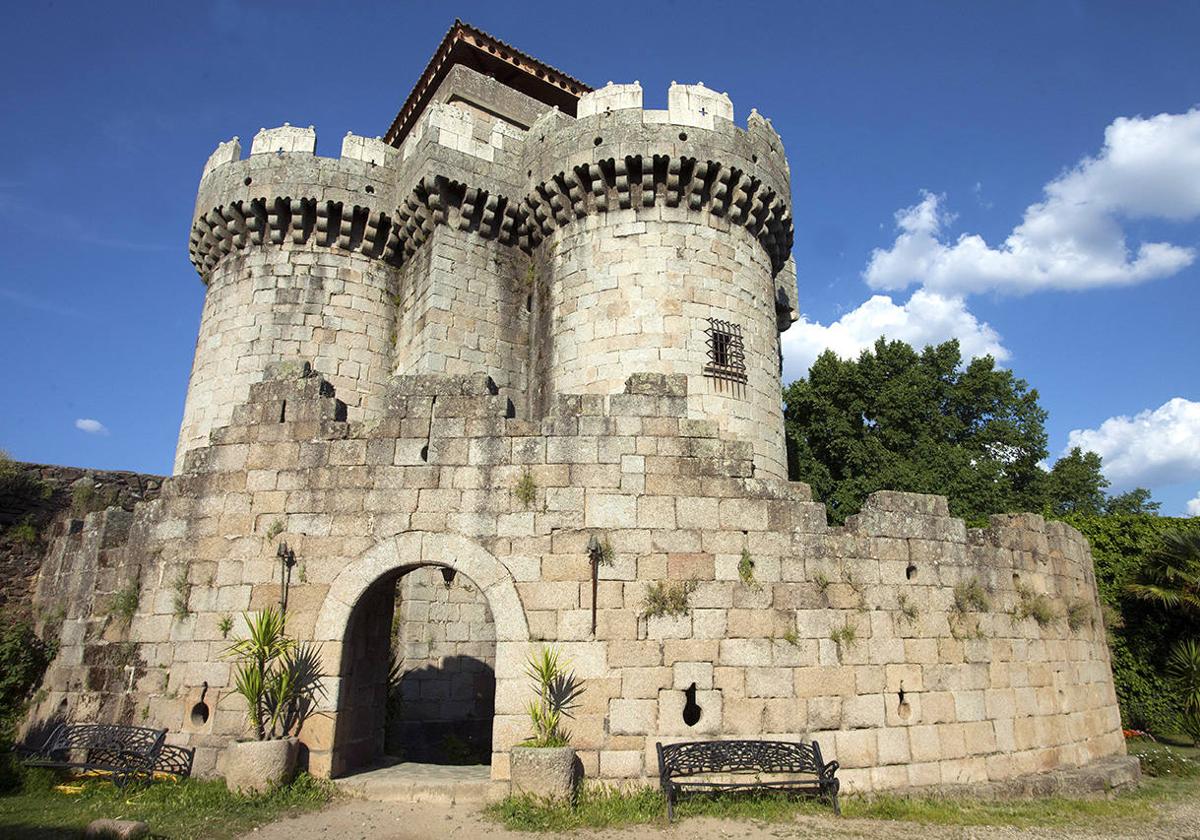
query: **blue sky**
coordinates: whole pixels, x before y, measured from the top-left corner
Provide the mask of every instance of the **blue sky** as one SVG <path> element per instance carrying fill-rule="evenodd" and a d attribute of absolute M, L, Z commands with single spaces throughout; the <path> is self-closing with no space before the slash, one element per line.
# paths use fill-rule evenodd
<path fill-rule="evenodd" d="M 1200 513 L 1200 341 L 1198 337 L 1200 202 L 1200 61 L 1200 5 L 1185 3 L 554 3 L 502 4 L 227 2 L 25 4 L 8 15 L 0 52 L 6 132 L 0 134 L 0 345 L 8 362 L 0 413 L 0 446 L 22 460 L 169 473 L 204 291 L 186 257 L 186 242 L 199 170 L 217 142 L 285 122 L 317 126 L 319 154 L 336 155 L 344 133 L 381 134 L 456 15 L 592 84 L 641 80 L 649 107 L 664 107 L 668 83 L 701 81 L 732 96 L 739 123 L 753 106 L 774 121 L 791 159 L 802 322 L 788 334 L 788 371 L 798 375 L 822 345 L 850 354 L 881 331 L 918 343 L 958 336 L 969 349 L 991 350 L 1041 391 L 1053 459 L 1072 441 L 1101 451 L 1115 487 L 1150 486 L 1169 514 Z"/>

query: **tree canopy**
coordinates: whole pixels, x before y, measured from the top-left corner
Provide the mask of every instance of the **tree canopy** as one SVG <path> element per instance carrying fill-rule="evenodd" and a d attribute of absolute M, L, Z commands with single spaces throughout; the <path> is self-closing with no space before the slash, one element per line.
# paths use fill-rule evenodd
<path fill-rule="evenodd" d="M 978 524 L 994 513 L 1033 511 L 1051 515 L 1155 512 L 1158 506 L 1142 488 L 1109 499 L 1099 455 L 1075 448 L 1048 471 L 1041 466 L 1047 456 L 1046 412 L 1039 404 L 1037 390 L 986 355 L 965 363 L 955 339 L 918 352 L 904 342 L 881 339 L 854 360 L 843 360 L 828 350 L 813 363 L 808 376 L 785 387 L 784 396 L 790 477 L 809 483 L 835 523 L 858 511 L 870 492 L 889 489 L 946 495 L 952 514 Z"/>

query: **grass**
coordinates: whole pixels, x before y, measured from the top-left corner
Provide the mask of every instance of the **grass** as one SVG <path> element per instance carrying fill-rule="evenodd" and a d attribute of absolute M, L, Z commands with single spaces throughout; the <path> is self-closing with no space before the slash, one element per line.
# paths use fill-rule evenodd
<path fill-rule="evenodd" d="M 18 793 L 0 796 L 0 836 L 32 840 L 77 836 L 90 821 L 102 817 L 141 820 L 149 824 L 153 836 L 182 840 L 194 838 L 231 838 L 286 815 L 318 809 L 334 798 L 334 786 L 303 774 L 296 781 L 260 797 L 244 797 L 229 793 L 222 780 L 157 781 L 150 786 L 120 790 L 103 778 L 81 778 L 59 785 L 60 777 L 49 771 L 26 771 L 23 786 Z"/>
<path fill-rule="evenodd" d="M 189 601 L 191 592 L 191 585 L 189 581 L 189 567 L 185 564 L 177 574 L 172 584 L 173 594 L 173 613 L 176 620 L 181 620 L 190 615 Z"/>
<path fill-rule="evenodd" d="M 1118 795 L 1114 799 L 1055 797 L 1004 800 L 888 795 L 865 797 L 842 796 L 841 803 L 846 819 L 881 820 L 953 826 L 1003 825 L 1024 828 L 1036 827 L 1059 828 L 1103 825 L 1107 828 L 1143 826 L 1157 817 L 1163 804 L 1200 795 L 1200 778 L 1151 778 L 1136 790 Z M 530 797 L 511 797 L 486 807 L 485 815 L 513 830 L 555 832 L 645 824 L 666 825 L 665 799 L 656 788 L 626 790 L 597 785 L 581 789 L 575 808 Z M 836 821 L 827 803 L 813 798 L 763 794 L 682 797 L 676 806 L 676 818 L 701 817 L 783 823 L 804 815 Z"/>
<path fill-rule="evenodd" d="M 761 589 L 761 587 L 754 578 L 754 570 L 755 564 L 750 553 L 747 549 L 743 549 L 738 566 L 738 573 L 742 583 L 755 589 Z"/>
<path fill-rule="evenodd" d="M 908 596 L 901 592 L 898 596 L 898 605 L 901 615 L 907 622 L 912 623 L 918 619 L 919 615 L 919 610 L 917 606 L 909 601 Z"/>
<path fill-rule="evenodd" d="M 1069 628 L 1073 633 L 1092 621 L 1091 611 L 1091 604 L 1086 600 L 1079 598 L 1072 598 L 1067 600 L 1065 616 Z"/>

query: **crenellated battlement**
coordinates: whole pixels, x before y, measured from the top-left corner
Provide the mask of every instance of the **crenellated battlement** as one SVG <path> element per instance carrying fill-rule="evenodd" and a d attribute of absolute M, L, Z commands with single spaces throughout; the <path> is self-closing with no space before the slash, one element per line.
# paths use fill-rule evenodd
<path fill-rule="evenodd" d="M 671 85 L 667 111 L 641 110 L 641 85 L 609 85 L 583 98 L 579 118 L 550 117 L 536 126 L 541 150 L 523 150 L 525 133 L 501 120 L 487 121 L 468 111 L 441 103 L 431 105 L 398 151 L 380 140 L 347 133 L 338 159 L 315 156 L 316 130 L 289 126 L 260 130 L 253 139 L 249 157 L 242 159 L 239 138 L 220 144 L 205 165 L 188 250 L 202 278 L 226 255 L 253 245 L 310 243 L 354 251 L 400 266 L 427 240 L 434 226 L 447 223 L 530 253 L 554 230 L 584 216 L 613 209 L 668 207 L 703 212 L 746 228 L 766 249 L 774 272 L 780 272 L 789 256 L 794 234 L 786 172 L 770 171 L 773 155 L 782 163 L 782 146 L 769 123 L 752 113 L 745 131 L 732 124 L 733 107 L 728 97 L 698 85 Z M 476 166 L 463 164 L 458 156 L 493 164 L 499 152 L 525 156 L 530 184 L 524 187 L 482 176 Z"/>

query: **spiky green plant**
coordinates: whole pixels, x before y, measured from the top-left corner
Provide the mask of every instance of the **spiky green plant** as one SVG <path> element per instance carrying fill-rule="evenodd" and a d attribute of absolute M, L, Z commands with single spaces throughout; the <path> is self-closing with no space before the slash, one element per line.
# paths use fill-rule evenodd
<path fill-rule="evenodd" d="M 1146 558 L 1136 581 L 1127 586 L 1127 591 L 1135 598 L 1189 614 L 1200 618 L 1200 531 L 1164 533 L 1161 547 Z"/>
<path fill-rule="evenodd" d="M 1191 737 L 1196 745 L 1200 747 L 1200 641 L 1193 639 L 1184 639 L 1175 645 L 1167 661 L 1166 671 L 1179 694 L 1179 700 L 1181 708 L 1180 723 L 1185 733 Z"/>
<path fill-rule="evenodd" d="M 255 615 L 244 614 L 249 636 L 232 642 L 224 655 L 235 660 L 235 688 L 247 703 L 249 720 L 257 740 L 269 740 L 297 735 L 315 707 L 318 696 L 324 694 L 317 650 L 311 643 L 300 643 L 286 635 L 285 614 L 272 606 Z"/>
<path fill-rule="evenodd" d="M 526 746 L 539 747 L 556 747 L 569 746 L 570 732 L 563 728 L 563 718 L 573 718 L 572 710 L 578 705 L 578 699 L 584 689 L 582 683 L 561 657 L 559 651 L 552 647 L 543 646 L 530 654 L 526 664 L 526 673 L 534 683 L 539 697 L 529 703 L 528 710 L 534 734 L 524 742 Z"/>
<path fill-rule="evenodd" d="M 755 579 L 754 574 L 755 563 L 748 549 L 744 548 L 741 555 L 738 566 L 739 577 L 744 584 L 753 588 L 762 588 Z"/>

